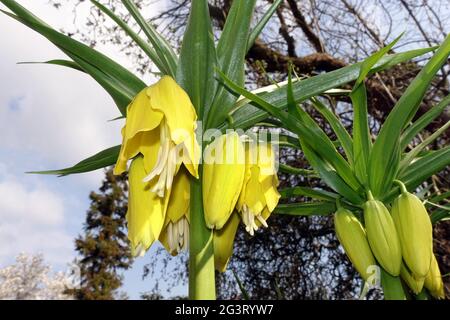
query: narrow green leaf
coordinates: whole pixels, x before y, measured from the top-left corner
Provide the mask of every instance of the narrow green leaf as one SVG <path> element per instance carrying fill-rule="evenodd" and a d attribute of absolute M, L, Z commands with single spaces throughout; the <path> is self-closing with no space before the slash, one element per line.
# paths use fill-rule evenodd
<path fill-rule="evenodd" d="M 341 122 L 333 112 L 324 104 L 320 100 L 316 98 L 311 98 L 311 101 L 316 110 L 321 113 L 321 114 L 327 121 L 336 135 L 345 153 L 351 166 L 353 163 L 353 143 L 352 139 L 350 135 Z"/>
<path fill-rule="evenodd" d="M 336 211 L 336 207 L 334 202 L 304 202 L 302 203 L 284 204 L 280 204 L 275 208 L 274 213 L 277 214 L 289 215 L 300 216 L 323 216 L 332 214 Z"/>
<path fill-rule="evenodd" d="M 95 0 L 91 0 L 91 2 L 114 21 L 119 27 L 123 29 L 125 33 L 129 35 L 133 40 L 147 55 L 150 59 L 158 68 L 163 74 L 174 76 L 173 72 L 170 68 L 170 65 L 167 65 L 166 61 L 162 62 L 156 51 L 145 41 L 127 25 L 127 23 L 122 20 L 109 9 L 97 1 Z"/>
<path fill-rule="evenodd" d="M 208 5 L 207 1 L 201 0 L 192 0 L 191 5 L 191 9 L 187 26 L 182 45 L 180 57 L 177 72 L 177 81 L 188 93 L 196 109 L 201 121 L 203 118 L 204 110 L 208 108 L 212 102 L 217 87 L 217 83 L 214 77 L 214 72 L 217 62 L 216 54 Z"/>
<path fill-rule="evenodd" d="M 294 167 L 284 164 L 279 164 L 279 169 L 280 171 L 285 173 L 297 175 L 306 176 L 313 178 L 313 177 L 317 177 L 317 173 L 315 171 L 301 168 Z"/>
<path fill-rule="evenodd" d="M 399 174 L 401 175 L 404 170 L 406 170 L 408 166 L 420 153 L 423 149 L 431 143 L 443 133 L 450 127 L 450 121 L 449 121 L 431 135 L 413 149 L 407 153 L 401 161 L 400 164 L 400 169 Z"/>
<path fill-rule="evenodd" d="M 249 37 L 247 45 L 247 53 L 253 45 L 256 40 L 261 33 L 264 28 L 271 18 L 283 0 L 275 0 L 266 12 L 261 19 L 252 30 Z"/>
<path fill-rule="evenodd" d="M 401 138 L 401 150 L 405 150 L 408 144 L 427 126 L 443 112 L 448 105 L 450 105 L 450 95 L 448 95 L 435 106 L 433 107 L 424 114 L 421 117 L 408 127 L 406 129 Z"/>
<path fill-rule="evenodd" d="M 67 36 L 60 33 L 49 27 L 27 10 L 12 0 L 0 0 L 1 2 L 13 11 L 17 15 L 2 11 L 6 14 L 31 28 L 45 37 L 64 52 L 78 64 L 97 81 L 102 80 L 101 84 L 111 94 L 118 105 L 119 110 L 124 114 L 126 107 L 131 100 L 126 97 L 133 97 L 146 86 L 144 82 L 127 70 L 109 58 L 93 49 Z M 90 73 L 95 71 L 95 76 Z"/>
<path fill-rule="evenodd" d="M 373 67 L 385 54 L 389 52 L 392 48 L 400 39 L 403 35 L 403 33 L 395 39 L 388 45 L 365 59 L 361 65 L 360 72 L 358 78 L 355 83 L 354 88 L 355 89 L 360 86 L 364 80 L 370 72 Z"/>
<path fill-rule="evenodd" d="M 411 163 L 405 171 L 400 177 L 400 180 L 407 186 L 408 190 L 413 190 L 424 181 L 431 176 L 443 170 L 446 166 L 450 165 L 450 145 L 437 151 L 432 152 L 418 159 Z"/>
<path fill-rule="evenodd" d="M 366 187 L 368 184 L 368 173 L 367 169 L 371 151 L 372 145 L 368 123 L 368 117 L 367 98 L 366 89 L 364 83 L 360 83 L 357 87 L 355 87 L 350 95 L 352 101 L 354 117 L 353 118 L 353 160 L 355 173 L 360 182 Z"/>
<path fill-rule="evenodd" d="M 413 118 L 422 100 L 425 93 L 436 73 L 447 60 L 447 58 L 450 53 L 450 34 L 436 52 L 411 83 L 406 90 L 386 119 L 374 144 L 369 163 L 369 167 L 370 187 L 375 197 L 382 195 L 382 193 L 389 189 L 396 174 L 399 166 L 400 138 L 402 130 Z"/>
<path fill-rule="evenodd" d="M 46 64 L 57 65 L 66 67 L 77 70 L 78 71 L 85 72 L 76 62 L 68 60 L 60 59 L 56 59 L 47 61 L 39 62 L 18 62 L 17 64 L 21 65 L 22 64 Z"/>
<path fill-rule="evenodd" d="M 296 82 L 293 86 L 294 96 L 297 102 L 300 102 L 323 93 L 328 90 L 339 87 L 357 79 L 359 75 L 360 71 L 361 62 L 334 71 L 322 74 Z M 268 113 L 263 110 L 261 110 L 249 103 L 239 107 L 230 114 L 234 120 L 233 122 L 235 127 L 247 129 L 251 127 L 256 123 L 262 121 L 268 117 Z M 391 67 L 402 62 L 407 61 L 436 49 L 434 48 L 424 48 L 391 55 L 386 55 L 371 69 L 371 73 L 377 72 Z M 267 93 L 259 94 L 262 98 L 273 105 L 277 108 L 282 109 L 286 108 L 286 86 L 280 86 L 280 88 Z M 226 128 L 228 123 L 224 123 L 220 128 Z"/>
<path fill-rule="evenodd" d="M 120 145 L 106 149 L 78 163 L 71 167 L 63 169 L 52 170 L 44 171 L 38 171 L 26 172 L 32 174 L 44 174 L 53 175 L 64 176 L 72 174 L 83 173 L 92 171 L 110 166 L 115 164 L 117 160 L 120 150 Z"/>
<path fill-rule="evenodd" d="M 244 84 L 245 72 L 245 62 L 246 48 L 250 27 L 251 20 L 256 0 L 234 0 L 230 10 L 220 38 L 217 47 L 217 54 L 218 64 L 222 72 L 226 74 L 231 80 L 241 86 Z M 215 98 L 210 109 L 204 109 L 207 116 L 207 128 L 215 128 L 224 121 L 233 105 L 237 101 L 237 97 L 231 93 L 221 84 L 219 84 Z"/>
<path fill-rule="evenodd" d="M 442 210 L 444 209 L 434 211 L 431 215 L 430 218 L 433 225 L 441 221 L 443 221 L 450 220 L 450 208 L 449 206 L 449 210 Z"/>
<path fill-rule="evenodd" d="M 292 187 L 290 188 L 286 188 L 279 191 L 282 198 L 289 198 L 301 196 L 307 197 L 318 200 L 323 200 L 327 201 L 334 202 L 339 198 L 340 198 L 339 194 L 319 189 L 312 188 L 306 187 Z"/>
<path fill-rule="evenodd" d="M 246 300 L 250 300 L 250 299 L 249 295 L 247 291 L 243 285 L 237 274 L 233 269 L 232 272 L 237 283 L 239 287 L 242 294 L 243 299 Z"/>
<path fill-rule="evenodd" d="M 132 0 L 122 0 L 122 2 L 131 15 L 135 20 L 148 38 L 156 52 L 162 64 L 164 65 L 168 75 L 175 77 L 178 63 L 178 59 L 175 53 L 170 45 L 156 30 L 150 23 L 148 23 L 140 13 L 139 10 Z"/>

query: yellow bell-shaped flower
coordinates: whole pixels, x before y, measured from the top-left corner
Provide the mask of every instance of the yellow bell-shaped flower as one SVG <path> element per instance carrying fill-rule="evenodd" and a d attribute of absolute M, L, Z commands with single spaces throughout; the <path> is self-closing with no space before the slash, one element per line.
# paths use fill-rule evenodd
<path fill-rule="evenodd" d="M 433 253 L 430 269 L 428 274 L 425 279 L 424 285 L 429 291 L 432 296 L 437 299 L 444 299 L 445 297 L 444 286 L 438 264 L 434 255 Z"/>
<path fill-rule="evenodd" d="M 266 220 L 277 205 L 280 198 L 277 188 L 279 184 L 276 171 L 275 154 L 271 144 L 264 142 L 257 143 L 255 142 L 247 144 L 246 149 L 246 160 L 244 181 L 242 189 L 237 203 L 236 208 L 241 214 L 242 220 L 248 233 L 253 236 L 255 231 L 261 226 L 268 227 Z"/>
<path fill-rule="evenodd" d="M 178 84 L 170 76 L 165 76 L 155 84 L 141 91 L 130 104 L 127 108 L 126 124 L 122 130 L 123 142 L 114 172 L 116 175 L 126 171 L 127 161 L 140 153 L 144 156 L 144 164 L 147 175 L 142 180 L 147 181 L 157 180 L 150 190 L 162 198 L 166 190 L 170 190 L 174 178 L 182 162 L 194 177 L 198 177 L 198 166 L 200 155 L 200 150 L 195 135 L 197 114 L 188 96 Z M 153 154 L 157 155 L 156 163 L 147 159 L 154 158 Z"/>
<path fill-rule="evenodd" d="M 153 183 L 143 182 L 146 173 L 144 167 L 144 160 L 142 156 L 137 156 L 131 163 L 129 171 L 129 191 L 128 210 L 126 216 L 128 227 L 128 237 L 131 243 L 131 251 L 133 256 L 142 256 L 145 252 L 160 235 L 165 219 L 165 214 L 167 207 L 168 197 L 162 198 L 150 191 Z"/>
<path fill-rule="evenodd" d="M 190 196 L 190 185 L 188 173 L 182 168 L 175 178 L 171 192 L 165 219 L 164 226 L 159 239 L 169 253 L 174 256 L 181 252 L 183 250 L 188 250 L 189 246 L 189 218 Z"/>
<path fill-rule="evenodd" d="M 221 229 L 225 224 L 233 211 L 241 191 L 244 178 L 245 168 L 245 149 L 238 134 L 234 132 L 222 135 L 217 138 L 205 148 L 204 156 L 203 175 L 203 201 L 205 216 L 205 220 L 208 227 L 214 229 Z"/>
<path fill-rule="evenodd" d="M 213 243 L 214 241 L 214 252 L 215 268 L 220 272 L 225 272 L 228 263 L 231 257 L 233 250 L 234 239 L 236 234 L 237 229 L 239 225 L 240 220 L 239 216 L 237 212 L 233 212 L 227 222 L 222 229 L 218 230 L 214 230 Z"/>

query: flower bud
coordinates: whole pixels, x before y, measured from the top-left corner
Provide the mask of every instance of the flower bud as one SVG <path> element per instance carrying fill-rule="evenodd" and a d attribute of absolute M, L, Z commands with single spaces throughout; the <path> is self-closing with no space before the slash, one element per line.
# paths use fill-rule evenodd
<path fill-rule="evenodd" d="M 395 199 L 392 208 L 392 217 L 394 221 L 401 245 L 403 259 L 415 278 L 419 279 L 426 277 L 430 268 L 432 252 L 432 225 L 428 213 L 419 198 L 405 190 L 402 194 Z"/>
<path fill-rule="evenodd" d="M 365 230 L 359 220 L 355 217 L 353 213 L 348 210 L 340 207 L 334 215 L 334 223 L 337 236 L 347 255 L 352 263 L 363 279 L 367 281 L 369 276 L 372 275 L 370 266 L 376 265 L 376 262 L 371 250 L 367 239 Z"/>
<path fill-rule="evenodd" d="M 401 274 L 400 272 L 401 277 L 412 291 L 416 294 L 419 294 L 422 290 L 424 284 L 425 278 L 416 278 L 412 273 L 405 265 L 406 264 L 402 263 L 401 268 Z"/>
<path fill-rule="evenodd" d="M 432 255 L 432 259 L 429 272 L 425 279 L 424 285 L 429 291 L 432 296 L 438 299 L 444 299 L 445 297 L 444 286 L 438 264 L 436 259 L 434 255 Z"/>
<path fill-rule="evenodd" d="M 401 249 L 396 229 L 392 218 L 388 210 L 383 203 L 372 198 L 363 205 L 366 230 L 369 243 L 373 253 L 380 265 L 389 273 L 394 276 L 398 276 L 400 273 L 401 264 L 402 260 Z"/>

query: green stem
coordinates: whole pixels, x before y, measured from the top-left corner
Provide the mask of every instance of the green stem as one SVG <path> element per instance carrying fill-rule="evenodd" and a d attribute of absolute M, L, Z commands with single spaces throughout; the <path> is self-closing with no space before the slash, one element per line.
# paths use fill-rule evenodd
<path fill-rule="evenodd" d="M 400 279 L 399 277 L 395 277 L 391 275 L 381 268 L 381 283 L 383 290 L 385 300 L 406 300 L 406 296 Z"/>
<path fill-rule="evenodd" d="M 202 194 L 201 166 L 199 166 L 200 180 L 193 179 L 191 185 L 190 220 L 190 245 L 189 250 L 190 254 L 189 261 L 189 298 L 192 300 L 216 300 L 215 283 L 214 255 L 213 240 L 213 231 L 207 228 L 204 220 Z"/>
<path fill-rule="evenodd" d="M 371 191 L 369 191 L 371 190 L 367 191 L 367 197 L 369 201 L 373 201 L 374 199 L 374 198 Z"/>
<path fill-rule="evenodd" d="M 402 194 L 404 194 L 408 192 L 407 189 L 405 185 L 402 181 L 398 180 L 394 180 L 393 182 L 398 185 L 400 189 Z"/>

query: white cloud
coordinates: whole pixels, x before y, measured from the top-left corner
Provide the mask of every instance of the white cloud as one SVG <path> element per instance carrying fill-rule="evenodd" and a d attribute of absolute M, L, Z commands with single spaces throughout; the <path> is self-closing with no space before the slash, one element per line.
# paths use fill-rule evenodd
<path fill-rule="evenodd" d="M 41 184 L 25 184 L 11 175 L 4 169 L 2 174 L 0 170 L 0 244 L 0 264 L 5 263 L 20 252 L 45 252 L 47 259 L 53 263 L 63 264 L 69 262 L 73 255 L 73 240 L 66 230 L 64 200 L 62 196 L 50 190 Z M 5 168 L 5 165 L 0 163 L 0 168 Z"/>

